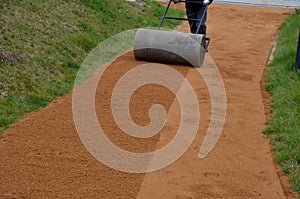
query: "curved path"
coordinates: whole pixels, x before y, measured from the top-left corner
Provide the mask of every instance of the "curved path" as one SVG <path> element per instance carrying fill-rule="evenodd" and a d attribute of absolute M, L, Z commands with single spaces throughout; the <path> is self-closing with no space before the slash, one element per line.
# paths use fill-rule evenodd
<path fill-rule="evenodd" d="M 199 146 L 204 137 L 203 133 L 207 130 L 210 118 L 210 103 L 208 91 L 203 81 L 199 81 L 199 77 L 194 68 L 175 66 L 171 66 L 188 78 L 197 95 L 201 112 L 200 129 L 192 145 L 181 158 L 164 169 L 146 174 L 131 174 L 114 170 L 102 164 L 92 157 L 81 142 L 75 128 L 72 112 L 72 92 L 56 100 L 47 107 L 32 114 L 15 124 L 0 137 L 0 177 L 0 198 L 196 198 L 296 198 L 296 194 L 289 189 L 290 184 L 279 169 L 274 165 L 272 153 L 267 139 L 263 138 L 262 132 L 266 119 L 260 82 L 272 44 L 276 36 L 276 31 L 280 24 L 285 18 L 284 12 L 290 12 L 291 10 L 275 8 L 239 6 L 214 3 L 209 9 L 208 34 L 213 40 L 209 50 L 209 54 L 219 68 L 224 82 L 227 95 L 227 115 L 224 128 L 218 143 L 210 154 L 204 159 L 198 159 Z M 178 105 L 172 93 L 163 87 L 155 85 L 150 85 L 140 88 L 132 97 L 130 104 L 130 112 L 135 122 L 142 125 L 149 123 L 148 110 L 154 102 L 162 104 L 168 110 L 168 118 L 160 134 L 147 139 L 133 139 L 122 132 L 113 121 L 113 117 L 110 108 L 112 90 L 117 80 L 127 71 L 143 63 L 135 60 L 133 54 L 129 52 L 120 57 L 111 64 L 100 81 L 95 100 L 96 110 L 98 119 L 103 128 L 109 131 L 107 135 L 116 145 L 129 151 L 142 152 L 149 152 L 161 147 L 172 139 L 178 126 L 180 116 Z M 182 25 L 181 30 L 188 32 L 187 24 Z"/>

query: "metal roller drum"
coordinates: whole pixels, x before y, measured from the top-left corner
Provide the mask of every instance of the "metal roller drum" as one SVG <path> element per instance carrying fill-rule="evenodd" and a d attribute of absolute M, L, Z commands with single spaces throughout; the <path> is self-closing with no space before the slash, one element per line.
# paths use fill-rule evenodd
<path fill-rule="evenodd" d="M 137 60 L 141 60 L 153 62 L 164 63 L 176 64 L 181 65 L 191 65 L 195 67 L 201 67 L 203 64 L 206 51 L 205 47 L 205 39 L 204 35 L 198 34 L 184 33 L 176 31 L 155 30 L 147 29 L 138 29 L 135 36 L 134 51 L 134 55 Z"/>

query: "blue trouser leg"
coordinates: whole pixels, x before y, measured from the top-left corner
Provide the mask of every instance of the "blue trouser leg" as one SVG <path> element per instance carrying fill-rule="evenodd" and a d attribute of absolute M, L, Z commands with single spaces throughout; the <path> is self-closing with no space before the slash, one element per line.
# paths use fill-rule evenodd
<path fill-rule="evenodd" d="M 202 7 L 198 10 L 191 10 L 187 9 L 186 12 L 188 18 L 191 19 L 201 19 L 204 13 L 203 21 L 202 19 L 201 25 L 200 22 L 194 21 L 189 20 L 190 29 L 191 33 L 198 34 L 206 34 L 206 28 L 207 12 L 203 13 L 205 11 L 205 7 Z M 200 28 L 198 33 L 196 33 L 197 29 L 197 28 L 200 23 Z"/>

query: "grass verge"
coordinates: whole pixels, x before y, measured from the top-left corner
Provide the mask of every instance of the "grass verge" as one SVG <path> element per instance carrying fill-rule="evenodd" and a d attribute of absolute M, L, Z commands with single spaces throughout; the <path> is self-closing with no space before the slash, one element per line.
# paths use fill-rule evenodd
<path fill-rule="evenodd" d="M 141 27 L 153 27 L 157 25 L 165 8 L 152 0 L 144 0 L 142 5 L 122 0 L 52 0 L 48 1 L 40 0 L 9 0 L 0 2 L 0 116 L 0 133 L 7 129 L 10 125 L 23 117 L 25 113 L 31 112 L 45 106 L 50 102 L 59 96 L 61 96 L 72 89 L 76 75 L 81 63 L 90 51 L 102 41 L 120 32 Z M 181 22 L 167 20 L 163 27 L 173 28 Z M 182 11 L 170 9 L 170 14 L 183 17 L 184 13 Z"/>
<path fill-rule="evenodd" d="M 289 15 L 287 20 L 282 24 L 279 30 L 279 36 L 277 46 L 275 53 L 274 59 L 270 65 L 270 70 L 266 78 L 266 88 L 271 93 L 272 106 L 271 104 L 272 117 L 268 120 L 265 132 L 266 134 L 271 135 L 272 139 L 273 149 L 275 153 L 275 160 L 280 164 L 287 175 L 293 182 L 292 188 L 296 191 L 300 193 L 300 73 L 295 72 L 295 64 L 299 30 L 300 26 L 300 10 L 296 10 L 294 14 Z"/>

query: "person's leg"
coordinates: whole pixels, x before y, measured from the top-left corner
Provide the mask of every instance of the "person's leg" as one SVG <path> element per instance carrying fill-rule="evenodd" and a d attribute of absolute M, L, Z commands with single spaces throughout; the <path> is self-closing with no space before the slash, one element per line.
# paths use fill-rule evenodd
<path fill-rule="evenodd" d="M 203 6 L 204 7 L 200 7 L 202 8 L 198 10 L 195 17 L 198 19 L 201 19 L 203 15 L 203 19 L 201 23 L 201 25 L 200 22 L 198 22 L 195 24 L 197 28 L 199 24 L 200 24 L 200 28 L 197 34 L 202 34 L 206 35 L 206 24 L 207 16 L 207 12 L 205 12 L 205 7 Z"/>
<path fill-rule="evenodd" d="M 186 9 L 186 14 L 189 20 L 190 19 L 196 19 L 197 15 L 197 11 L 193 11 L 188 9 Z M 188 20 L 190 28 L 190 32 L 192 33 L 196 33 L 197 30 L 197 26 L 196 21 Z"/>

